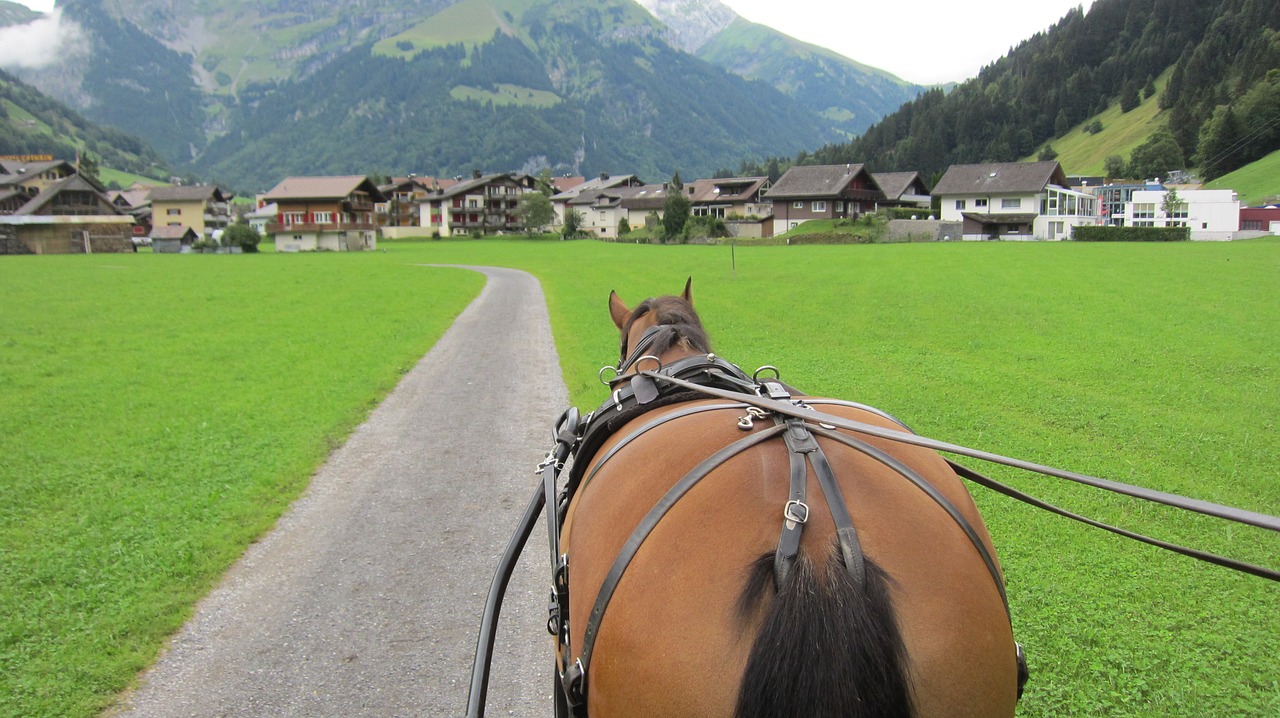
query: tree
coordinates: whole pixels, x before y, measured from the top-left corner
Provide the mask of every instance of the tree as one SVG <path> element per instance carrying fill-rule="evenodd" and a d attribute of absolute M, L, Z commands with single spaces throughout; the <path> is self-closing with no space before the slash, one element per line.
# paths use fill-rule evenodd
<path fill-rule="evenodd" d="M 99 172 L 99 163 L 87 151 L 79 156 L 78 167 L 78 173 L 95 181 L 100 181 Z"/>
<path fill-rule="evenodd" d="M 673 179 L 673 184 L 669 186 L 664 204 L 664 212 L 662 220 L 663 226 L 662 234 L 664 241 L 675 239 L 681 237 L 685 226 L 690 216 L 691 203 L 683 191 L 674 187 L 674 182 L 679 179 L 677 174 Z"/>
<path fill-rule="evenodd" d="M 1137 107 L 1141 101 L 1139 95 L 1137 83 L 1131 80 L 1124 85 L 1121 95 L 1120 102 L 1122 113 L 1127 113 Z"/>
<path fill-rule="evenodd" d="M 1165 194 L 1161 204 L 1161 211 L 1166 218 L 1172 217 L 1175 212 L 1185 210 L 1185 205 L 1178 194 L 1176 188 L 1170 187 Z"/>
<path fill-rule="evenodd" d="M 526 232 L 532 232 L 551 224 L 555 216 L 555 212 L 550 200 L 545 194 L 536 191 L 523 193 L 519 198 L 515 212 Z"/>
<path fill-rule="evenodd" d="M 1149 178 L 1163 176 L 1170 170 L 1184 169 L 1186 165 L 1183 153 L 1170 131 L 1166 128 L 1153 133 L 1144 143 L 1133 150 L 1127 172 L 1136 178 Z"/>
<path fill-rule="evenodd" d="M 261 236 L 255 228 L 241 220 L 231 225 L 224 230 L 221 241 L 225 247 L 240 247 L 244 253 L 254 253 L 258 251 L 258 246 L 261 240 Z"/>
<path fill-rule="evenodd" d="M 618 237 L 620 237 L 631 232 L 631 227 L 626 217 L 621 217 L 618 223 L 617 230 Z"/>
<path fill-rule="evenodd" d="M 1107 178 L 1112 179 L 1124 177 L 1126 173 L 1126 167 L 1123 158 L 1119 155 L 1108 155 L 1104 161 L 1104 172 Z"/>
<path fill-rule="evenodd" d="M 571 239 L 578 236 L 583 219 L 581 213 L 576 210 L 570 208 L 566 208 L 562 233 L 562 239 Z"/>
<path fill-rule="evenodd" d="M 1051 161 L 1056 159 L 1059 155 L 1057 151 L 1053 148 L 1051 144 L 1046 144 L 1041 150 L 1038 155 L 1038 161 Z"/>

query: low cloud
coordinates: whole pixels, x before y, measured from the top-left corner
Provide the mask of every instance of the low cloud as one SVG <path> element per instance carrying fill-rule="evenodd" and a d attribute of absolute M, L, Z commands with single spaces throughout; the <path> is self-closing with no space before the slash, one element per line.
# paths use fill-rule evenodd
<path fill-rule="evenodd" d="M 0 67 L 12 67 L 38 69 L 53 64 L 82 40 L 83 34 L 79 26 L 71 20 L 63 20 L 61 8 L 54 10 L 27 24 L 0 28 Z"/>

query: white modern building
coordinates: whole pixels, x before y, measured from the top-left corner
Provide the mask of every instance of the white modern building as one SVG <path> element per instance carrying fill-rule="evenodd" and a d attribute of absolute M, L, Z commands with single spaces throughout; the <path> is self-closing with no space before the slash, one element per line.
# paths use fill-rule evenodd
<path fill-rule="evenodd" d="M 1165 201 L 1168 190 L 1142 190 L 1133 192 L 1131 201 L 1124 206 L 1124 225 L 1134 227 L 1190 227 L 1192 240 L 1224 241 L 1232 239 L 1240 227 L 1241 206 L 1236 192 L 1228 189 L 1216 190 L 1175 190 L 1180 201 L 1166 212 Z"/>

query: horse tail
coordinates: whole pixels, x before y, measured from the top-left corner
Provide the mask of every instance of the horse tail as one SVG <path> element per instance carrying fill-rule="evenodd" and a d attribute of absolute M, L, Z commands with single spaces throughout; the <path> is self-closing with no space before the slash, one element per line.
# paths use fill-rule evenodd
<path fill-rule="evenodd" d="M 904 643 L 894 614 L 889 589 L 893 579 L 870 559 L 865 561 L 865 582 L 860 586 L 847 572 L 837 551 L 829 558 L 825 580 L 820 580 L 810 559 L 801 553 L 775 597 L 764 610 L 761 628 L 750 650 L 734 718 L 770 718 L 784 715 L 841 718 L 882 717 L 911 718 L 911 689 Z M 738 606 L 744 618 L 755 612 L 774 581 L 774 554 L 767 554 L 755 563 Z"/>

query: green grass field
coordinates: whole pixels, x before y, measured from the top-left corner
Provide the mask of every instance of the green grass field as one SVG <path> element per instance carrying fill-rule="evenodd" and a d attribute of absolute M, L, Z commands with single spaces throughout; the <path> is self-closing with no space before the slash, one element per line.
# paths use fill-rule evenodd
<path fill-rule="evenodd" d="M 196 599 L 304 486 L 311 471 L 424 351 L 481 285 L 477 274 L 416 266 L 422 263 L 491 264 L 524 268 L 542 279 L 571 400 L 585 411 L 605 399 L 597 369 L 616 360 L 617 338 L 605 306 L 611 288 L 632 304 L 652 294 L 678 292 L 687 276 L 718 353 L 746 367 L 777 364 L 784 379 L 811 392 L 871 403 L 898 416 L 922 434 L 1141 485 L 1280 515 L 1280 329 L 1280 241 L 1132 244 L 968 243 L 788 247 L 662 246 L 567 242 L 401 242 L 370 254 L 17 257 L 0 260 L 0 483 L 6 499 L 0 506 L 0 716 L 92 716 L 148 662 Z M 1020 716 L 1274 716 L 1280 714 L 1280 587 L 1067 522 L 974 488 L 1007 572 L 1016 635 L 1027 646 L 1033 674 Z M 992 475 L 1098 519 L 1276 567 L 1280 538 L 1046 479 L 992 469 Z"/>

